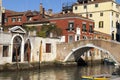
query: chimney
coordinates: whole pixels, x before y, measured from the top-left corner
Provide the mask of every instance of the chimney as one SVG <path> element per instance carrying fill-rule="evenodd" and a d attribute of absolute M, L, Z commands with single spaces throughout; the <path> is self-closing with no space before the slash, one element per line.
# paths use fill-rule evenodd
<path fill-rule="evenodd" d="M 43 7 L 41 2 L 40 5 L 40 14 L 43 14 Z"/>
<path fill-rule="evenodd" d="M 45 16 L 45 8 L 43 8 L 42 15 L 43 19 Z"/>
<path fill-rule="evenodd" d="M 48 15 L 50 15 L 51 17 L 52 13 L 52 9 L 48 9 Z"/>

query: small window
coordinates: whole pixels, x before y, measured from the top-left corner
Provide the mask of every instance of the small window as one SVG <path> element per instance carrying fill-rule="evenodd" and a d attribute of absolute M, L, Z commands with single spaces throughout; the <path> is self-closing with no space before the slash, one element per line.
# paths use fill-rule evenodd
<path fill-rule="evenodd" d="M 7 46 L 3 46 L 3 57 L 8 57 L 8 53 L 9 47 Z"/>
<path fill-rule="evenodd" d="M 119 27 L 120 25 L 117 20 L 116 24 L 116 28 L 119 29 L 120 27 Z"/>
<path fill-rule="evenodd" d="M 31 21 L 32 19 L 32 17 L 27 17 L 27 21 Z"/>
<path fill-rule="evenodd" d="M 5 23 L 8 22 L 8 18 L 5 18 L 4 21 Z"/>
<path fill-rule="evenodd" d="M 82 24 L 82 31 L 86 32 L 87 31 L 86 26 L 86 24 Z"/>
<path fill-rule="evenodd" d="M 113 20 L 111 24 L 112 26 L 113 28 Z"/>
<path fill-rule="evenodd" d="M 89 32 L 92 33 L 93 33 L 93 26 L 91 24 L 89 27 Z"/>
<path fill-rule="evenodd" d="M 68 39 L 70 39 L 67 41 L 72 42 L 73 42 L 73 36 L 71 34 Z"/>
<path fill-rule="evenodd" d="M 74 23 L 72 22 L 71 21 L 68 25 L 68 30 L 70 31 L 74 30 Z"/>
<path fill-rule="evenodd" d="M 51 53 L 51 44 L 50 43 L 46 43 L 46 53 Z"/>
<path fill-rule="evenodd" d="M 90 17 L 92 17 L 92 14 L 90 14 Z"/>
<path fill-rule="evenodd" d="M 119 14 L 116 14 L 116 17 L 119 18 Z"/>
<path fill-rule="evenodd" d="M 84 5 L 84 9 L 88 8 L 86 7 L 88 6 Z"/>
<path fill-rule="evenodd" d="M 18 22 L 21 22 L 22 20 L 22 18 L 20 16 L 18 19 Z"/>
<path fill-rule="evenodd" d="M 114 15 L 113 11 L 112 13 L 112 17 Z"/>
<path fill-rule="evenodd" d="M 103 13 L 101 11 L 100 16 L 103 16 Z"/>
<path fill-rule="evenodd" d="M 75 10 L 79 9 L 77 8 L 79 7 L 75 6 Z"/>
<path fill-rule="evenodd" d="M 99 28 L 103 28 L 103 24 L 104 26 L 103 22 L 104 21 L 99 21 Z"/>
<path fill-rule="evenodd" d="M 81 36 L 77 35 L 77 41 L 80 40 L 80 37 Z"/>
<path fill-rule="evenodd" d="M 12 22 L 16 22 L 16 18 L 12 18 Z"/>
<path fill-rule="evenodd" d="M 95 4 L 95 7 L 98 7 L 98 4 Z"/>
<path fill-rule="evenodd" d="M 112 5 L 113 7 L 113 2 Z"/>

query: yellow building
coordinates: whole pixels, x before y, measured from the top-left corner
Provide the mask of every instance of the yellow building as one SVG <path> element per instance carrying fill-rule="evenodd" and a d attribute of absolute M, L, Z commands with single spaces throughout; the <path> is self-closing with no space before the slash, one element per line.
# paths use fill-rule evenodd
<path fill-rule="evenodd" d="M 120 22 L 120 5 L 118 3 L 117 4 L 115 0 L 78 0 L 77 3 L 76 2 L 73 6 L 73 13 L 76 13 L 85 17 L 87 17 L 94 20 L 95 22 L 95 26 L 94 30 L 97 31 L 105 33 L 111 35 L 114 40 L 116 38 L 114 37 L 116 34 L 116 23 L 117 21 Z"/>

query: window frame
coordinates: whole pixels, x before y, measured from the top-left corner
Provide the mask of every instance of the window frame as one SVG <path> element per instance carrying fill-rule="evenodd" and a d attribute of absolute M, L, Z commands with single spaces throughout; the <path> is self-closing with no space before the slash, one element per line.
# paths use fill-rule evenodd
<path fill-rule="evenodd" d="M 69 31 L 73 31 L 74 29 L 74 22 L 69 22 L 68 25 L 68 29 Z"/>
<path fill-rule="evenodd" d="M 104 21 L 99 21 L 99 28 L 104 28 Z"/>
<path fill-rule="evenodd" d="M 16 22 L 16 18 L 14 16 L 12 19 L 12 22 Z"/>
<path fill-rule="evenodd" d="M 46 53 L 51 53 L 51 50 L 52 46 L 51 48 L 51 43 L 46 43 Z"/>
<path fill-rule="evenodd" d="M 2 52 L 3 50 L 2 57 L 8 57 L 9 56 L 8 52 L 9 54 L 9 46 L 7 45 L 3 45 L 3 49 Z M 7 48 L 7 53 L 6 51 Z"/>
<path fill-rule="evenodd" d="M 98 7 L 98 3 L 96 3 L 95 6 L 96 9 Z"/>

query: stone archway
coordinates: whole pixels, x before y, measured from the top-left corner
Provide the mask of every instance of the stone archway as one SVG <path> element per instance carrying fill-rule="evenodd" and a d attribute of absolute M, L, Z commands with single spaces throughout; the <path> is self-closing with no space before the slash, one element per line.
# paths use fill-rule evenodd
<path fill-rule="evenodd" d="M 28 39 L 25 44 L 24 47 L 24 61 L 26 61 L 30 62 L 31 52 L 31 47 L 30 40 Z"/>
<path fill-rule="evenodd" d="M 21 62 L 21 50 L 22 38 L 19 36 L 17 36 L 13 38 L 13 46 L 12 50 L 13 48 L 12 53 L 12 62 Z"/>
<path fill-rule="evenodd" d="M 105 40 L 97 39 L 93 39 L 95 40 L 82 40 L 71 43 L 65 43 L 57 44 L 57 53 L 56 60 L 63 61 L 63 62 L 67 60 L 67 59 L 72 53 L 81 48 L 88 47 L 93 47 L 103 51 L 104 52 L 108 53 L 108 54 L 116 63 L 120 65 L 120 48 L 119 50 L 120 46 L 120 43 L 118 42 L 117 42 L 110 40 L 109 41 Z"/>
<path fill-rule="evenodd" d="M 93 48 L 95 48 L 104 52 L 108 54 L 111 58 L 112 59 L 117 63 L 115 64 L 119 64 L 119 63 L 110 52 L 100 47 L 96 46 L 92 44 L 88 44 L 88 45 L 78 47 L 78 48 L 72 50 L 68 55 L 68 56 L 65 57 L 64 62 L 65 62 L 69 59 L 72 54 L 73 54 L 75 55 L 73 56 L 77 56 L 76 58 L 78 57 L 78 58 L 81 58 L 80 57 L 84 52 L 92 49 Z M 77 53 L 78 54 L 79 51 L 81 53 L 79 53 L 79 57 L 74 53 Z"/>

